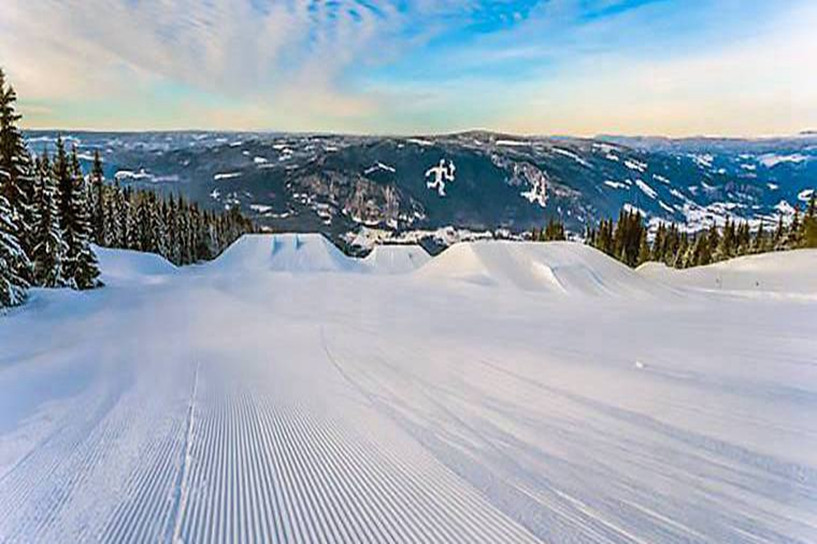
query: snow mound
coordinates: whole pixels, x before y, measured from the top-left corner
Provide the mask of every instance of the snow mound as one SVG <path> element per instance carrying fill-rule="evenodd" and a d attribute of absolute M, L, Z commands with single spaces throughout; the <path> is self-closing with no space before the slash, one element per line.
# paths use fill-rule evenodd
<path fill-rule="evenodd" d="M 409 245 L 377 245 L 362 262 L 374 273 L 381 274 L 398 274 L 411 272 L 421 267 L 431 260 L 430 256 L 421 246 L 414 244 Z"/>
<path fill-rule="evenodd" d="M 248 271 L 305 272 L 334 272 L 357 271 L 362 268 L 359 262 L 345 255 L 335 246 L 320 234 L 307 234 L 290 233 L 282 234 L 244 235 L 211 264 L 216 267 L 233 271 Z"/>
<path fill-rule="evenodd" d="M 128 283 L 161 283 L 165 276 L 176 273 L 178 269 L 165 258 L 155 254 L 123 249 L 113 249 L 93 246 L 99 262 L 102 281 L 107 284 Z"/>
<path fill-rule="evenodd" d="M 593 248 L 573 242 L 538 243 L 534 242 L 472 242 L 454 245 L 418 271 L 416 275 L 430 280 L 449 279 L 461 280 L 487 285 L 511 286 L 529 291 L 542 291 L 563 294 L 576 294 L 596 296 L 632 296 L 656 294 L 667 290 L 654 281 L 639 276 L 632 270 Z"/>
<path fill-rule="evenodd" d="M 742 294 L 755 293 L 782 294 L 813 297 L 817 297 L 817 250 L 803 249 L 742 257 L 705 266 L 682 270 L 673 269 L 658 263 L 647 263 L 638 268 L 637 273 L 645 278 L 653 279 L 674 287 L 681 287 L 705 290 L 717 290 Z"/>

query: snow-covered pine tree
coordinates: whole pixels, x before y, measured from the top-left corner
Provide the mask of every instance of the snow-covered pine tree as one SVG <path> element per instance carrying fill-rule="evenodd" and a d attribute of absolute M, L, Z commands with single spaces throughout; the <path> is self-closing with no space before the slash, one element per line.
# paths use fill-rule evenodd
<path fill-rule="evenodd" d="M 648 241 L 647 233 L 647 229 L 642 229 L 639 244 L 639 251 L 637 257 L 637 264 L 639 265 L 649 261 L 651 257 L 651 252 L 650 247 Z"/>
<path fill-rule="evenodd" d="M 817 248 L 817 194 L 812 193 L 809 204 L 803 223 L 802 246 L 808 248 Z"/>
<path fill-rule="evenodd" d="M 58 135 L 56 143 L 56 149 L 51 166 L 52 170 L 52 177 L 56 184 L 57 188 L 57 197 L 60 226 L 63 232 L 63 239 L 70 247 L 71 241 L 68 237 L 66 226 L 73 221 L 72 212 L 71 201 L 73 193 L 73 182 L 70 170 L 69 160 L 62 137 Z"/>
<path fill-rule="evenodd" d="M 68 247 L 67 264 L 66 276 L 70 285 L 75 288 L 81 290 L 94 288 L 100 285 L 97 260 L 90 243 L 91 227 L 87 197 L 87 184 L 82 174 L 75 148 L 72 149 L 69 172 L 72 182 L 69 219 L 63 225 Z"/>
<path fill-rule="evenodd" d="M 96 243 L 101 245 L 104 241 L 105 218 L 104 191 L 104 176 L 101 159 L 98 150 L 95 150 L 94 155 L 93 164 L 90 177 L 91 187 L 90 201 L 91 219 L 93 234 L 92 240 Z"/>
<path fill-rule="evenodd" d="M 192 236 L 192 228 L 190 208 L 184 198 L 180 197 L 178 204 L 180 213 L 179 226 L 180 260 L 180 262 L 185 263 L 194 262 Z"/>
<path fill-rule="evenodd" d="M 33 163 L 18 125 L 21 116 L 15 111 L 16 94 L 12 86 L 6 83 L 4 72 L 0 68 L 0 167 L 6 174 L 0 182 L 0 192 L 5 198 L 10 214 L 9 219 L 15 223 L 17 242 L 27 257 L 30 255 L 33 243 L 31 232 L 34 219 L 34 212 L 32 204 L 34 194 L 33 171 Z M 17 260 L 15 266 L 21 267 L 15 272 L 30 282 L 33 272 L 30 266 L 30 259 Z"/>
<path fill-rule="evenodd" d="M 207 222 L 204 214 L 194 204 L 193 209 L 194 213 L 197 243 L 196 256 L 196 261 L 204 261 L 212 259 L 213 255 L 212 248 L 212 241 L 211 230 Z"/>
<path fill-rule="evenodd" d="M 749 249 L 750 253 L 760 253 L 766 250 L 766 237 L 764 225 L 764 221 L 761 219 L 756 233 L 751 245 Z"/>
<path fill-rule="evenodd" d="M 128 248 L 128 224 L 129 208 L 128 195 L 126 190 L 121 188 L 117 180 L 114 186 L 114 196 L 113 194 L 115 215 L 112 221 L 115 229 L 113 237 L 115 241 L 113 245 L 119 248 Z"/>
<path fill-rule="evenodd" d="M 164 208 L 165 222 L 167 226 L 168 248 L 169 252 L 167 256 L 170 261 L 177 265 L 181 263 L 181 250 L 180 223 L 180 213 L 177 207 L 175 198 L 171 195 Z"/>
<path fill-rule="evenodd" d="M 43 154 L 38 162 L 35 181 L 35 208 L 37 212 L 33 231 L 34 239 L 34 247 L 32 251 L 32 257 L 34 272 L 34 278 L 37 284 L 46 287 L 59 287 L 64 285 L 63 270 L 63 260 L 67 251 L 67 247 L 63 239 L 59 223 L 59 217 L 55 182 L 52 177 L 52 173 L 47 154 Z"/>
<path fill-rule="evenodd" d="M 788 234 L 783 243 L 783 249 L 791 249 L 799 247 L 801 242 L 801 224 L 799 207 L 795 207 L 795 211 L 790 224 Z"/>
<path fill-rule="evenodd" d="M 102 193 L 103 209 L 103 228 L 101 245 L 108 247 L 119 247 L 117 234 L 119 228 L 115 189 L 111 188 L 105 188 Z"/>
<path fill-rule="evenodd" d="M 134 197 L 136 202 L 135 211 L 137 236 L 135 249 L 140 251 L 149 252 L 153 250 L 153 241 L 152 236 L 153 232 L 153 228 L 151 223 L 152 217 L 149 207 L 149 203 L 146 194 L 140 192 L 136 192 Z"/>
<path fill-rule="evenodd" d="M 126 190 L 127 200 L 126 231 L 126 247 L 130 249 L 141 250 L 142 245 L 141 236 L 142 236 L 139 203 L 139 193 L 128 187 Z"/>
<path fill-rule="evenodd" d="M 75 238 L 76 233 L 74 211 L 72 203 L 74 190 L 73 174 L 70 159 L 61 136 L 57 137 L 56 150 L 52 163 L 52 174 L 57 187 L 57 199 L 59 215 L 59 222 L 63 239 L 67 247 L 63 263 L 63 276 L 68 284 L 73 277 L 75 249 L 77 242 Z"/>
<path fill-rule="evenodd" d="M 787 234 L 786 227 L 781 214 L 778 218 L 778 223 L 777 227 L 774 232 L 772 242 L 772 249 L 777 250 L 782 249 L 782 245 L 784 241 Z"/>
<path fill-rule="evenodd" d="M 4 196 L 0 193 L 0 307 L 15 306 L 25 301 L 27 289 L 29 285 L 25 278 L 17 272 L 25 266 L 29 266 L 29 261 L 19 242 L 17 235 L 17 226 L 13 220 L 11 208 Z M 6 182 L 10 175 L 4 170 L 0 170 L 0 183 Z"/>
<path fill-rule="evenodd" d="M 680 234 L 677 249 L 675 250 L 675 254 L 672 259 L 668 264 L 676 268 L 683 268 L 685 265 L 689 244 L 689 235 L 685 232 Z"/>
<path fill-rule="evenodd" d="M 150 224 L 151 228 L 150 237 L 152 241 L 153 247 L 151 251 L 166 257 L 168 253 L 168 246 L 167 231 L 165 223 L 165 218 L 162 212 L 162 202 L 158 200 L 155 193 L 151 192 L 149 195 L 149 211 L 151 218 Z"/>

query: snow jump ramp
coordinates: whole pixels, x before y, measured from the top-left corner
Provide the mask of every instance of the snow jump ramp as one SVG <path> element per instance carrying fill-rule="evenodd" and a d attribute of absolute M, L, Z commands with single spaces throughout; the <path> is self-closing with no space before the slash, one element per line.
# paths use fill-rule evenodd
<path fill-rule="evenodd" d="M 307 272 L 351 272 L 363 270 L 360 262 L 345 255 L 329 241 L 321 235 L 312 233 L 308 234 L 292 233 L 288 234 L 273 234 L 245 235 L 233 244 L 213 263 L 220 268 L 238 271 L 264 271 L 300 273 Z"/>
<path fill-rule="evenodd" d="M 282 272 L 299 273 L 322 272 L 348 272 L 390 275 L 410 273 L 421 267 L 431 259 L 430 255 L 418 245 L 396 245 L 376 246 L 366 258 L 360 259 L 347 256 L 330 241 L 320 234 L 312 233 L 288 233 L 284 234 L 269 234 L 245 235 L 229 247 L 211 266 L 232 272 Z"/>
<path fill-rule="evenodd" d="M 666 287 L 647 278 L 642 277 L 629 268 L 597 250 L 582 244 L 570 242 L 553 242 L 547 243 L 525 242 L 481 241 L 456 244 L 435 258 L 416 272 L 417 276 L 431 280 L 460 280 L 478 284 L 517 288 L 522 290 L 571 295 L 635 297 L 659 295 L 668 291 Z"/>

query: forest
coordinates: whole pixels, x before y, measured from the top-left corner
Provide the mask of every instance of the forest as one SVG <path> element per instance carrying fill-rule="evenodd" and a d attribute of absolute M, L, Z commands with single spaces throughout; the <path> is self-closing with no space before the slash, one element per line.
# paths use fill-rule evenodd
<path fill-rule="evenodd" d="M 29 287 L 65 287 L 82 290 L 101 286 L 100 273 L 93 245 L 158 253 L 178 266 L 212 259 L 244 233 L 254 231 L 254 225 L 236 209 L 215 212 L 203 209 L 179 196 L 162 197 L 151 191 L 135 189 L 105 182 L 100 154 L 95 152 L 91 171 L 86 174 L 82 171 L 75 146 L 68 150 L 62 139 L 58 139 L 54 150 L 35 156 L 28 149 L 19 126 L 20 116 L 15 109 L 16 93 L 0 69 L 0 308 L 24 303 Z"/>

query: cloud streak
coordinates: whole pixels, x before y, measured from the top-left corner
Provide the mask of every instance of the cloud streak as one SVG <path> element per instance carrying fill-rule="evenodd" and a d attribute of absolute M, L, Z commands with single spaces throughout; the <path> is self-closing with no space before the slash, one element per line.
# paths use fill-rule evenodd
<path fill-rule="evenodd" d="M 804 73 L 815 73 L 813 50 L 807 31 L 789 31 L 817 23 L 817 15 L 807 2 L 783 0 L 773 5 L 752 0 L 730 2 L 625 0 L 564 0 L 507 2 L 499 0 L 332 0 L 4 0 L 0 18 L 0 59 L 21 93 L 27 125 L 96 128 L 226 128 L 398 132 L 428 132 L 480 127 L 529 132 L 763 132 L 787 130 L 800 123 L 817 123 Z M 698 123 L 681 120 L 698 108 L 725 105 Z M 766 110 L 755 124 L 745 122 L 747 109 Z M 740 94 L 729 82 L 740 84 Z"/>

